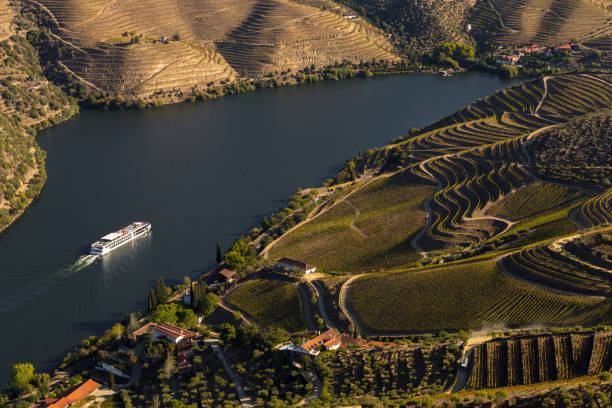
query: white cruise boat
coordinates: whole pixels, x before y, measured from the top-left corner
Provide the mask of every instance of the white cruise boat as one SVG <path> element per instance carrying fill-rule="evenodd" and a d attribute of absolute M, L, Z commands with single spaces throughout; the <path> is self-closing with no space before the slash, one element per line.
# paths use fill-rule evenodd
<path fill-rule="evenodd" d="M 148 222 L 133 222 L 133 223 L 125 227 L 118 231 L 105 235 L 96 242 L 91 245 L 90 252 L 91 255 L 104 255 L 137 238 L 147 235 L 151 228 L 151 224 Z"/>

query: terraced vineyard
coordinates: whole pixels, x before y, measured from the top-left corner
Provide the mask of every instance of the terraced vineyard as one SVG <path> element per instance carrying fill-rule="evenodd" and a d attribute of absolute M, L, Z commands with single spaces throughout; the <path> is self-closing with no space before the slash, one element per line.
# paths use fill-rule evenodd
<path fill-rule="evenodd" d="M 580 226 L 596 226 L 601 229 L 611 218 L 612 189 L 602 192 L 600 186 L 582 184 L 576 179 L 543 181 L 538 178 L 536 159 L 543 160 L 543 154 L 537 156 L 527 147 L 543 143 L 561 161 L 582 157 L 586 168 L 593 159 L 597 166 L 606 166 L 607 116 L 612 103 L 612 85 L 606 75 L 571 74 L 543 78 L 496 92 L 417 132 L 406 139 L 353 159 L 343 173 L 355 173 L 363 179 L 343 187 L 351 190 L 332 206 L 323 199 L 323 207 L 329 209 L 272 243 L 271 258 L 286 256 L 304 260 L 321 267 L 323 271 L 346 272 L 374 272 L 378 269 L 408 270 L 400 273 L 365 275 L 344 285 L 338 304 L 363 334 L 390 334 L 477 328 L 484 324 L 500 324 L 513 327 L 534 323 L 555 325 L 586 324 L 610 320 L 607 316 L 610 305 L 606 298 L 612 295 L 612 279 L 603 254 L 595 260 L 570 254 L 564 247 L 565 242 L 541 243 L 545 240 L 575 233 Z M 417 251 L 426 256 L 421 263 L 430 264 L 467 258 L 500 247 L 511 252 L 496 259 L 420 270 L 409 263 L 419 259 Z M 422 213 L 415 210 L 421 206 L 428 214 L 426 225 L 418 230 Z M 419 187 L 437 184 L 436 192 Z M 571 142 L 579 147 L 562 149 Z M 580 133 L 579 129 L 592 129 L 590 133 Z M 579 152 L 582 145 L 590 152 Z M 577 134 L 581 141 L 571 139 Z M 385 228 L 372 229 L 375 224 Z"/>
<path fill-rule="evenodd" d="M 556 250 L 554 245 L 540 245 L 515 252 L 507 256 L 500 261 L 500 266 L 514 276 L 549 287 L 578 294 L 608 296 L 612 295 L 612 275 L 609 269 L 592 264 L 575 256 L 569 256 L 562 251 Z"/>
<path fill-rule="evenodd" d="M 98 88 L 132 96 L 149 95 L 157 90 L 184 90 L 238 77 L 254 78 L 278 71 L 296 70 L 310 65 L 325 66 L 347 59 L 354 61 L 377 59 L 398 60 L 384 35 L 361 19 L 347 19 L 342 16 L 346 9 L 330 1 L 322 0 L 297 1 L 287 0 L 205 0 L 194 2 L 167 0 L 140 1 L 134 0 L 102 1 L 40 0 L 54 23 L 52 30 L 64 40 L 73 45 L 76 56 L 63 62 L 76 75 Z"/>
<path fill-rule="evenodd" d="M 517 280 L 503 273 L 493 261 L 480 262 L 419 271 L 384 274 L 371 274 L 358 279 L 351 284 L 348 292 L 347 299 L 351 313 L 357 316 L 368 334 L 420 332 L 436 330 L 456 330 L 479 327 L 485 322 L 492 325 L 499 324 L 516 327 L 534 322 L 555 325 L 568 325 L 580 320 L 588 320 L 589 316 L 605 305 L 602 299 L 564 295 Z"/>
<path fill-rule="evenodd" d="M 524 385 L 561 379 L 568 379 L 585 375 L 594 375 L 612 369 L 612 332 L 586 332 L 584 333 L 550 334 L 531 336 L 516 336 L 489 341 L 475 347 L 470 365 L 467 386 L 474 389 L 519 385 Z"/>
<path fill-rule="evenodd" d="M 259 324 L 274 327 L 280 327 L 290 331 L 297 331 L 305 329 L 305 324 L 302 318 L 301 305 L 299 296 L 296 286 L 290 283 L 269 280 L 256 279 L 247 282 L 239 286 L 226 297 L 228 302 L 252 316 Z"/>
<path fill-rule="evenodd" d="M 569 255 L 582 259 L 595 266 L 607 269 L 612 270 L 612 235 L 608 232 L 599 232 L 582 235 L 582 236 L 571 241 L 564 245 L 564 249 Z"/>
<path fill-rule="evenodd" d="M 410 237 L 425 225 L 425 212 L 421 210 L 422 202 L 434 191 L 431 186 L 413 185 L 411 175 L 406 172 L 376 181 L 366 186 L 335 205 L 330 209 L 282 237 L 270 250 L 270 258 L 275 259 L 286 256 L 291 258 L 302 259 L 324 271 L 359 271 L 388 268 L 411 263 L 420 259 L 420 255 L 410 246 Z"/>
<path fill-rule="evenodd" d="M 491 3 L 483 2 L 474 11 L 473 19 L 476 29 L 492 33 L 496 41 L 505 44 L 519 44 L 534 43 L 552 45 L 567 42 L 573 39 L 579 40 L 609 33 L 608 19 L 610 14 L 606 7 L 589 1 L 577 0 L 513 0 L 509 1 L 491 0 Z"/>
<path fill-rule="evenodd" d="M 530 217 L 555 208 L 560 208 L 573 201 L 583 197 L 584 193 L 575 189 L 550 183 L 537 182 L 521 187 L 507 195 L 488 209 L 486 213 L 492 215 L 512 220 L 518 220 Z"/>

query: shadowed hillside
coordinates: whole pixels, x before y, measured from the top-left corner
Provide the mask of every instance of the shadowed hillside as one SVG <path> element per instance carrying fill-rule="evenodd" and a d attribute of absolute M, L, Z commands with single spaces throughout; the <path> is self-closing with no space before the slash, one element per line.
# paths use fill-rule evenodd
<path fill-rule="evenodd" d="M 482 33 L 498 42 L 506 44 L 518 44 L 535 43 L 547 45 L 554 45 L 574 40 L 579 41 L 603 35 L 611 32 L 610 19 L 611 15 L 605 2 L 594 2 L 583 0 L 480 0 L 475 8 L 472 20 L 475 27 Z"/>
<path fill-rule="evenodd" d="M 182 90 L 239 77 L 257 78 L 272 73 L 303 68 L 312 65 L 320 67 L 347 59 L 355 62 L 376 59 L 397 60 L 387 39 L 378 31 L 360 19 L 343 17 L 347 9 L 324 0 L 190 0 L 155 0 L 144 2 L 133 0 L 92 0 L 87 2 L 72 0 L 43 0 L 39 2 L 29 1 L 37 3 L 50 18 L 52 32 L 71 44 L 75 55 L 61 62 L 77 76 L 95 88 L 133 96 L 149 95 L 158 90 Z"/>

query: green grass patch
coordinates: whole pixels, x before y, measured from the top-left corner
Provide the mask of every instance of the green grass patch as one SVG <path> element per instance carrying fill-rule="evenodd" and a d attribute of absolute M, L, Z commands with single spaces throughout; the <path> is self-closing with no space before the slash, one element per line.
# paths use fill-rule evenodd
<path fill-rule="evenodd" d="M 426 214 L 421 205 L 435 190 L 432 186 L 410 184 L 402 173 L 394 176 L 375 181 L 348 197 L 347 201 L 340 202 L 326 212 L 281 238 L 271 249 L 271 257 L 275 259 L 286 256 L 316 265 L 320 270 L 328 272 L 344 272 L 381 270 L 410 264 L 419 260 L 420 256 L 410 245 L 410 238 L 425 224 Z M 360 209 L 359 217 L 355 208 Z M 351 228 L 351 221 L 356 228 Z"/>
<path fill-rule="evenodd" d="M 485 261 L 416 272 L 371 275 L 359 279 L 352 284 L 349 295 L 349 302 L 364 323 L 372 329 L 382 332 L 423 332 L 441 330 L 473 329 L 493 325 L 515 327 L 536 323 L 559 325 L 584 323 L 603 303 L 597 299 L 563 295 L 516 280 L 503 273 L 494 261 Z"/>
<path fill-rule="evenodd" d="M 266 326 L 283 328 L 289 331 L 297 331 L 302 330 L 306 327 L 302 317 L 301 305 L 299 295 L 295 286 L 289 283 L 277 281 L 257 279 L 249 281 L 241 285 L 227 297 L 227 301 L 241 310 L 249 314 L 261 324 Z"/>

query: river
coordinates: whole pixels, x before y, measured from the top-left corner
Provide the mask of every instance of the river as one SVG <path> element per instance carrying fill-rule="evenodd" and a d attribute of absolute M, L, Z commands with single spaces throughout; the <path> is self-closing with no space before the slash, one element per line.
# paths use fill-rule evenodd
<path fill-rule="evenodd" d="M 148 111 L 83 111 L 79 117 L 42 133 L 38 141 L 47 152 L 48 182 L 42 195 L 0 239 L 0 389 L 9 379 L 11 365 L 17 362 L 33 362 L 38 370 L 51 370 L 82 338 L 99 334 L 130 312 L 145 307 L 145 295 L 157 276 L 163 276 L 169 284 L 177 284 L 185 275 L 196 276 L 213 266 L 217 240 L 226 248 L 235 238 L 260 223 L 263 217 L 282 205 L 296 187 L 316 186 L 336 172 L 347 158 L 369 148 L 384 145 L 413 127 L 422 127 L 495 90 L 507 86 L 509 82 L 487 74 L 472 73 L 445 78 L 437 76 L 394 76 L 369 80 L 363 79 L 260 91 L 247 95 L 231 96 L 212 102 L 172 105 Z M 137 219 L 152 222 L 152 234 L 92 263 L 82 255 L 92 241 Z"/>

